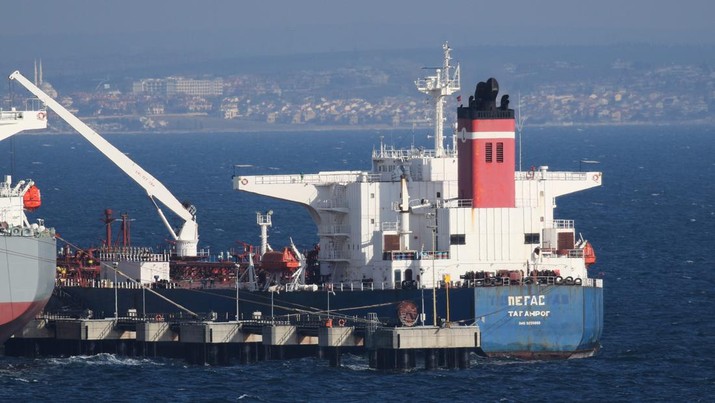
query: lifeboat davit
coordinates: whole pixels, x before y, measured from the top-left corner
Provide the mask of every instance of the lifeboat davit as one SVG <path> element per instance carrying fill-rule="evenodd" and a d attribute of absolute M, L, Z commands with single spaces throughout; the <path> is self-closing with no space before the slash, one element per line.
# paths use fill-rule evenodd
<path fill-rule="evenodd" d="M 26 191 L 23 197 L 23 202 L 24 208 L 31 211 L 36 209 L 41 206 L 41 195 L 40 190 L 37 186 L 33 185 Z"/>
<path fill-rule="evenodd" d="M 292 272 L 300 267 L 300 262 L 295 257 L 288 247 L 285 247 L 282 252 L 280 251 L 270 251 L 265 253 L 261 258 L 261 269 L 271 272 Z"/>
<path fill-rule="evenodd" d="M 596 257 L 595 252 L 592 246 L 589 242 L 586 242 L 583 248 L 583 252 L 584 260 L 586 266 L 589 266 L 595 263 L 596 263 Z"/>

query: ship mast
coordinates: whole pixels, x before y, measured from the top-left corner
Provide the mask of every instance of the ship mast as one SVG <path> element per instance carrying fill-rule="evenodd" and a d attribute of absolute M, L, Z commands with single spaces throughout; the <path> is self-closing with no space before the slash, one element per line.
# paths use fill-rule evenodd
<path fill-rule="evenodd" d="M 425 77 L 415 81 L 418 90 L 430 96 L 432 99 L 434 107 L 434 125 L 435 157 L 442 157 L 444 154 L 443 134 L 444 116 L 444 98 L 460 90 L 460 68 L 458 64 L 454 69 L 453 75 L 451 70 L 454 67 L 450 65 L 451 56 L 450 55 L 451 49 L 447 43 L 443 44 L 444 58 L 444 62 L 442 68 L 435 68 L 435 75 Z"/>

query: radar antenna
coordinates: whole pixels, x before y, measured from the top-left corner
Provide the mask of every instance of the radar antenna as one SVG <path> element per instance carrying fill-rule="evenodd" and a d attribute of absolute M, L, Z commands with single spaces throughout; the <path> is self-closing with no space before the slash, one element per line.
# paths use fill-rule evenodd
<path fill-rule="evenodd" d="M 414 81 L 417 89 L 431 97 L 434 105 L 434 126 L 435 156 L 440 157 L 444 155 L 443 133 L 444 117 L 444 98 L 460 90 L 460 68 L 458 63 L 456 67 L 450 65 L 451 56 L 450 55 L 451 49 L 446 41 L 442 47 L 444 52 L 444 63 L 442 67 L 434 68 L 436 74 Z M 451 72 L 454 67 L 454 73 Z"/>

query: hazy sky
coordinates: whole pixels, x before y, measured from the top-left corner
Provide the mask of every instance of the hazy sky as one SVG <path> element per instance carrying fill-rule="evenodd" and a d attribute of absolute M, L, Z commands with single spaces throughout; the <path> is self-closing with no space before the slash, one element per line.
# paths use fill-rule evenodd
<path fill-rule="evenodd" d="M 714 43 L 715 39 L 715 0 L 519 0 L 487 1 L 471 0 L 413 1 L 365 0 L 340 1 L 298 0 L 233 1 L 141 0 L 103 1 L 99 0 L 17 1 L 3 0 L 0 34 L 4 46 L 3 57 L 25 57 L 49 52 L 69 56 L 96 52 L 109 55 L 160 50 L 202 52 L 213 55 L 238 55 L 304 53 L 320 51 L 434 47 L 447 40 L 456 46 L 471 46 L 485 44 L 603 44 L 640 42 L 649 43 Z"/>

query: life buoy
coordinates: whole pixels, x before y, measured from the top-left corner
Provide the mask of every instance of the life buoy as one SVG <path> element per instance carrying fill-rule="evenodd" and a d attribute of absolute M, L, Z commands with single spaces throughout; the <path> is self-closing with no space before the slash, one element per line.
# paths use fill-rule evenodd
<path fill-rule="evenodd" d="M 593 180 L 594 182 L 598 182 L 600 178 L 600 175 L 598 174 L 594 174 L 593 176 Z"/>
<path fill-rule="evenodd" d="M 338 325 L 341 327 L 345 326 L 346 322 L 346 320 L 341 318 L 341 319 L 338 320 Z"/>
<path fill-rule="evenodd" d="M 157 314 L 155 317 L 155 320 L 158 322 L 162 322 L 164 319 L 162 315 L 161 314 Z"/>
<path fill-rule="evenodd" d="M 531 171 L 527 171 L 526 175 L 527 179 L 531 180 L 534 179 L 535 175 L 535 168 L 533 165 L 530 170 Z"/>
<path fill-rule="evenodd" d="M 248 184 L 248 180 L 246 178 L 242 178 L 240 183 L 245 186 L 246 185 Z"/>
<path fill-rule="evenodd" d="M 46 116 L 46 113 L 42 111 L 41 111 L 37 113 L 37 116 L 38 120 L 45 120 Z"/>

